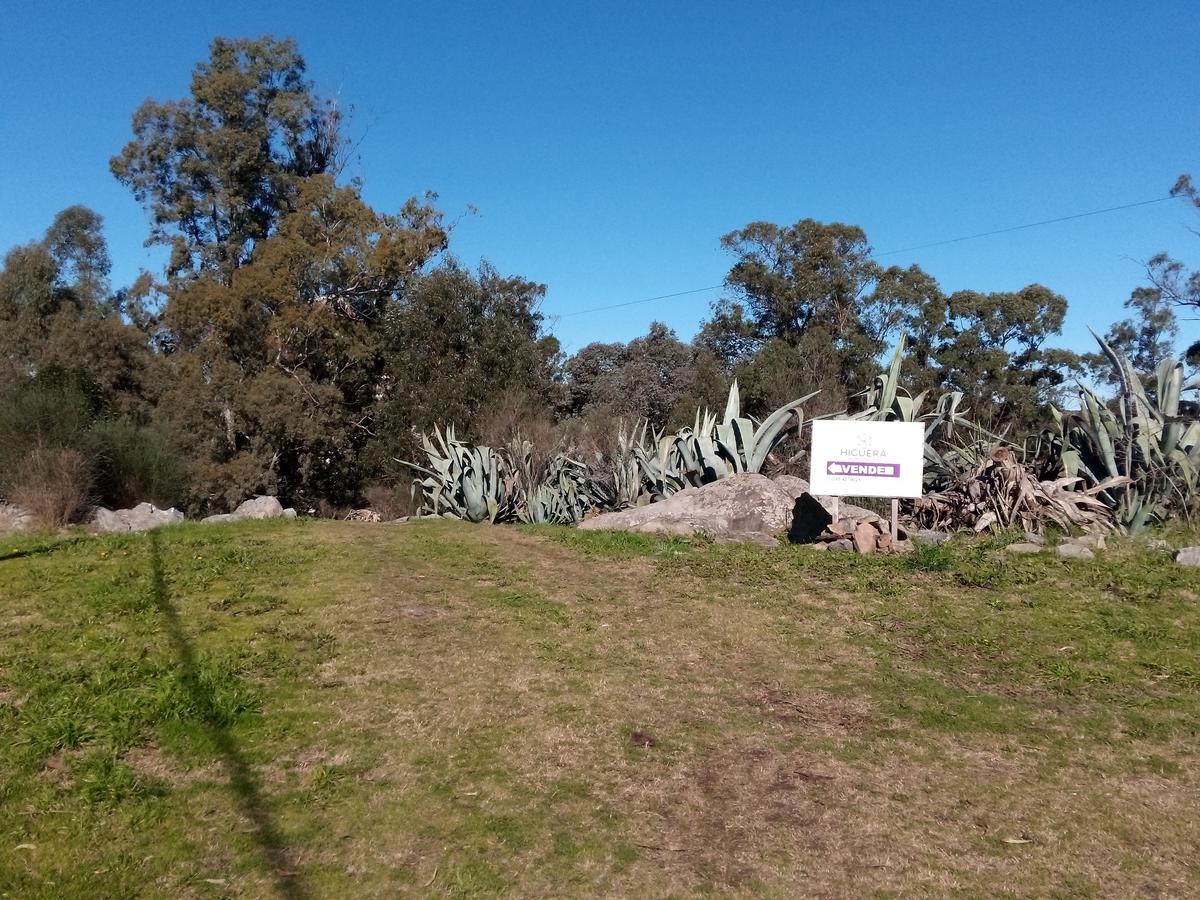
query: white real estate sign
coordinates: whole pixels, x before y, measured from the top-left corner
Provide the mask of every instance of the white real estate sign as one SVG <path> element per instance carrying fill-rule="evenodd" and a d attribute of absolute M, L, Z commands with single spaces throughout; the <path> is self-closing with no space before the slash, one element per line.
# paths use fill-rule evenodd
<path fill-rule="evenodd" d="M 866 496 L 900 498 L 921 497 L 924 459 L 924 427 L 921 423 L 856 421 L 852 420 L 814 420 L 812 426 L 810 492 L 818 496 Z"/>

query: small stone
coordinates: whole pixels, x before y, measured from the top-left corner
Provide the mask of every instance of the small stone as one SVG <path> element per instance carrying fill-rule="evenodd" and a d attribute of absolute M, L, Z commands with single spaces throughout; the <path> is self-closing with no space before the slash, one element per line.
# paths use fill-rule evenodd
<path fill-rule="evenodd" d="M 943 543 L 951 539 L 951 535 L 947 532 L 931 529 L 921 529 L 912 536 L 913 540 L 916 544 L 927 545 L 935 545 Z"/>
<path fill-rule="evenodd" d="M 214 514 L 200 520 L 202 524 L 218 524 L 227 522 L 236 521 L 237 517 L 233 514 Z"/>
<path fill-rule="evenodd" d="M 914 544 L 909 540 L 896 540 L 891 547 L 891 552 L 903 554 L 906 553 L 911 553 L 914 549 Z"/>
<path fill-rule="evenodd" d="M 840 539 L 826 545 L 830 551 L 853 551 L 855 548 L 853 542 L 848 539 Z"/>
<path fill-rule="evenodd" d="M 869 554 L 875 552 L 878 533 L 870 522 L 861 522 L 855 530 L 852 537 L 854 549 L 861 554 Z"/>
<path fill-rule="evenodd" d="M 1028 542 L 1018 542 L 1007 546 L 1005 550 L 1010 553 L 1019 555 L 1024 554 L 1035 554 L 1041 552 L 1043 548 L 1036 544 Z"/>
<path fill-rule="evenodd" d="M 1094 558 L 1095 554 L 1091 549 L 1078 543 L 1071 542 L 1058 545 L 1056 548 L 1057 555 L 1063 558 L 1072 559 L 1089 560 Z"/>
<path fill-rule="evenodd" d="M 1175 558 L 1175 562 L 1180 565 L 1192 567 L 1200 567 L 1200 546 L 1193 546 L 1180 549 L 1176 554 Z"/>
<path fill-rule="evenodd" d="M 1104 535 L 1099 533 L 1087 533 L 1071 539 L 1069 543 L 1075 544 L 1081 546 L 1094 550 L 1102 550 L 1106 549 L 1106 540 Z"/>
<path fill-rule="evenodd" d="M 283 517 L 286 518 L 293 519 L 297 518 L 297 511 L 293 508 L 287 508 L 283 510 Z"/>
<path fill-rule="evenodd" d="M 1039 546 L 1044 546 L 1046 542 L 1045 536 L 1041 534 L 1025 531 L 1024 536 L 1027 543 L 1035 544 Z"/>
<path fill-rule="evenodd" d="M 811 544 L 803 545 L 809 547 L 814 550 L 823 552 L 828 550 L 830 548 L 830 544 L 821 542 Z"/>

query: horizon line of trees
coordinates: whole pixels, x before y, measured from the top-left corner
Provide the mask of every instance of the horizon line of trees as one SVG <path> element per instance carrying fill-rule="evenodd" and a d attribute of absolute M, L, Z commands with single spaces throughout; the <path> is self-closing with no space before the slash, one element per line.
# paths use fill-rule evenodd
<path fill-rule="evenodd" d="M 451 421 L 466 435 L 499 441 L 516 430 L 571 426 L 612 437 L 614 420 L 644 418 L 665 428 L 689 421 L 698 405 L 718 406 L 735 376 L 750 415 L 819 389 L 813 412 L 844 410 L 876 374 L 881 354 L 906 334 L 905 386 L 963 391 L 981 425 L 1017 435 L 1039 428 L 1050 402 L 1061 402 L 1074 377 L 1109 378 L 1102 359 L 1053 346 L 1067 312 L 1067 299 L 1038 283 L 1013 292 L 944 291 L 922 268 L 879 265 L 861 227 L 803 219 L 789 226 L 756 221 L 720 239 L 732 259 L 727 292 L 690 342 L 657 321 L 631 342 L 591 343 L 567 359 L 538 310 L 546 286 L 483 264 L 473 270 L 458 262 L 435 194 L 411 198 L 396 213 L 376 211 L 363 200 L 361 181 L 342 177 L 349 146 L 339 107 L 316 92 L 293 40 L 215 39 L 183 99 L 144 102 L 132 117 L 132 138 L 110 162 L 112 173 L 144 205 L 150 220 L 148 242 L 170 248 L 165 270 L 114 290 L 100 214 L 79 205 L 61 211 L 41 238 L 7 251 L 0 269 L 0 498 L 30 483 L 62 480 L 65 451 L 90 480 L 83 495 L 114 504 L 136 498 L 183 505 L 193 512 L 224 511 L 254 493 L 273 493 L 301 509 L 351 506 L 409 478 L 394 459 L 414 457 L 418 432 Z M 1147 263 L 1147 281 L 1125 302 L 1131 316 L 1108 329 L 1107 339 L 1147 372 L 1171 352 L 1179 333 L 1176 309 L 1200 310 L 1200 274 L 1162 252 Z M 1200 210 L 1200 195 L 1185 175 L 1172 192 Z M 1199 340 L 1186 351 L 1193 366 L 1200 362 Z"/>

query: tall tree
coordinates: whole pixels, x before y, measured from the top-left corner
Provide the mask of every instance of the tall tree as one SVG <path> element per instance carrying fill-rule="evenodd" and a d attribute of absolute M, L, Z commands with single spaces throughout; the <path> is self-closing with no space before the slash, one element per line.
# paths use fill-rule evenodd
<path fill-rule="evenodd" d="M 92 381 L 107 402 L 126 411 L 142 411 L 152 388 L 154 364 L 147 335 L 125 320 L 127 292 L 110 293 L 108 252 L 100 216 L 84 206 L 72 206 L 59 213 L 41 240 L 13 248 L 6 255 L 0 273 L 0 386 L 9 386 L 41 372 L 56 370 Z"/>
<path fill-rule="evenodd" d="M 415 432 L 436 425 L 455 424 L 464 436 L 474 436 L 480 422 L 495 413 L 498 403 L 520 397 L 545 410 L 556 404 L 561 356 L 557 340 L 543 331 L 539 308 L 546 286 L 518 277 L 506 277 L 484 262 L 476 275 L 451 259 L 417 279 L 402 301 L 389 306 L 382 324 L 382 376 L 373 410 L 376 457 L 415 459 Z"/>
<path fill-rule="evenodd" d="M 934 386 L 944 390 L 956 390 L 964 392 L 977 420 L 994 430 L 1019 435 L 1036 426 L 1047 404 L 1058 399 L 1057 393 L 1069 374 L 1077 369 L 1079 360 L 1072 352 L 1045 346 L 1049 338 L 1060 333 L 1067 309 L 1067 299 L 1043 286 L 1034 284 L 1015 292 L 982 293 L 971 291 L 957 291 L 946 300 L 944 319 L 930 342 L 929 357 L 932 364 Z"/>
<path fill-rule="evenodd" d="M 1167 304 L 1189 312 L 1188 321 L 1195 321 L 1200 315 L 1200 268 L 1189 272 L 1184 263 L 1164 251 L 1153 256 L 1146 264 L 1147 275 L 1150 285 L 1145 296 L 1152 299 L 1159 308 L 1155 315 L 1159 319 L 1166 319 L 1164 310 Z M 1182 199 L 1196 210 L 1200 210 L 1200 190 L 1194 184 L 1189 174 L 1179 176 L 1171 191 L 1171 195 Z M 1188 343 L 1184 355 L 1193 366 L 1200 367 L 1200 342 L 1194 333 L 1184 336 Z M 1147 320 L 1143 314 L 1143 324 Z"/>
<path fill-rule="evenodd" d="M 296 203 L 303 180 L 335 170 L 342 141 L 338 108 L 315 94 L 312 83 L 305 78 L 305 63 L 292 40 L 215 38 L 207 61 L 195 66 L 189 97 L 172 101 L 146 100 L 133 116 L 134 137 L 111 162 L 112 173 L 144 204 L 153 221 L 149 241 L 172 247 L 168 274 L 175 277 L 210 269 L 228 281 L 233 270 L 250 259 L 255 243 L 269 236 L 279 221 Z"/>
<path fill-rule="evenodd" d="M 413 199 L 397 216 L 377 213 L 364 203 L 356 186 L 337 186 L 330 174 L 308 177 L 299 186 L 293 209 L 282 219 L 273 234 L 256 242 L 250 260 L 232 273 L 228 282 L 216 277 L 201 277 L 171 286 L 164 322 L 171 335 L 170 363 L 176 380 L 162 408 L 178 430 L 194 436 L 198 459 L 195 502 L 201 506 L 228 506 L 252 492 L 275 491 L 297 503 L 313 503 L 322 497 L 345 500 L 356 484 L 357 455 L 371 435 L 371 411 L 380 389 L 382 370 L 382 325 L 426 262 L 445 247 L 446 235 L 435 209 Z"/>
<path fill-rule="evenodd" d="M 936 285 L 916 267 L 908 270 L 882 267 L 874 258 L 864 231 L 856 226 L 805 219 L 787 227 L 758 221 L 722 237 L 722 246 L 736 258 L 725 280 L 733 295 L 717 305 L 713 319 L 702 329 L 702 340 L 719 355 L 731 359 L 774 339 L 794 347 L 829 344 L 836 352 L 837 373 L 844 384 L 860 384 L 871 375 L 877 357 Z"/>
<path fill-rule="evenodd" d="M 1134 311 L 1134 315 L 1113 324 L 1104 337 L 1110 345 L 1124 353 L 1148 382 L 1159 363 L 1174 354 L 1175 342 L 1179 332 L 1177 320 L 1172 304 L 1158 287 L 1141 286 L 1135 289 L 1124 304 L 1125 308 Z M 1107 357 L 1102 352 L 1083 354 L 1082 360 L 1095 379 L 1114 385 L 1119 384 L 1119 377 Z"/>
<path fill-rule="evenodd" d="M 701 344 L 686 344 L 665 324 L 653 321 L 646 334 L 626 343 L 592 343 L 581 349 L 566 362 L 569 396 L 568 413 L 582 416 L 623 417 L 630 420 L 647 419 L 658 427 L 692 420 L 696 406 L 714 405 L 721 400 L 728 382 L 712 353 Z"/>

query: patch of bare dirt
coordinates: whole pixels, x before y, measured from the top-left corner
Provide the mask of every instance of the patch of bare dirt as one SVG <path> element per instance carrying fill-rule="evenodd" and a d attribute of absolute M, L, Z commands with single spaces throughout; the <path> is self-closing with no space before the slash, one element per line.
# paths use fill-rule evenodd
<path fill-rule="evenodd" d="M 834 731 L 843 731 L 862 727 L 871 720 L 871 704 L 861 698 L 838 697 L 819 690 L 791 690 L 779 684 L 771 685 L 759 685 L 747 698 L 748 702 L 766 714 L 783 723 L 794 724 L 804 728 Z"/>

